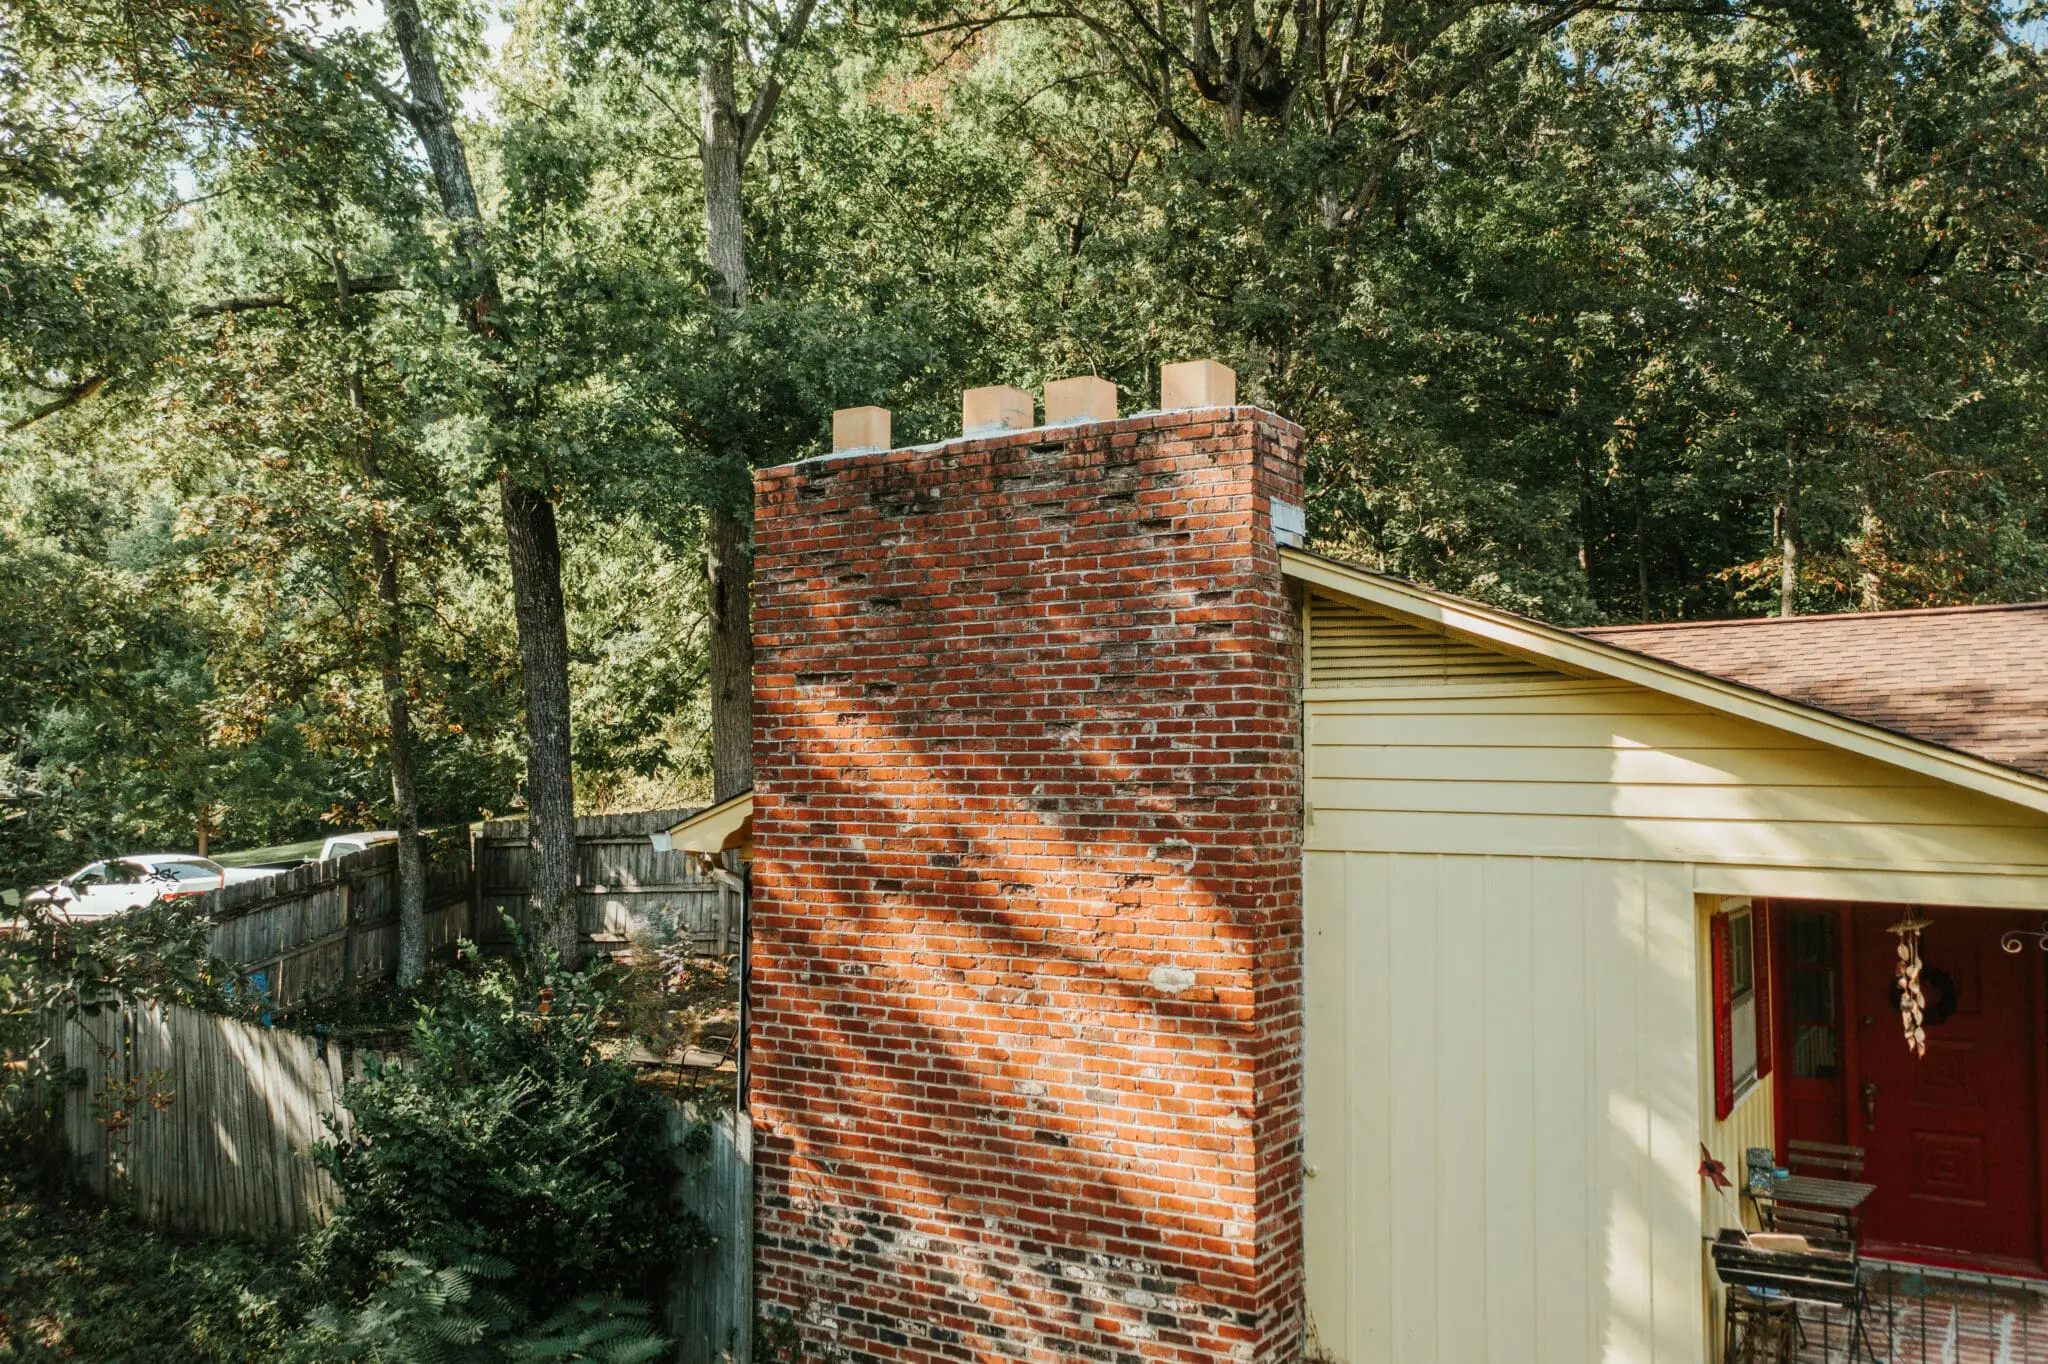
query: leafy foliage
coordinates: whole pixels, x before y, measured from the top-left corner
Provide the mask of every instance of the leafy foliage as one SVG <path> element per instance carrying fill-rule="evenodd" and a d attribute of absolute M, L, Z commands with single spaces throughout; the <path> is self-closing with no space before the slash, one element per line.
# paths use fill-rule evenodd
<path fill-rule="evenodd" d="M 0 477 L 0 882 L 139 839 L 261 841 L 389 817 L 377 662 L 390 640 L 364 545 L 385 535 L 401 564 L 398 613 L 429 823 L 520 803 L 520 677 L 494 505 L 500 473 L 548 490 L 565 533 L 577 798 L 588 806 L 700 797 L 709 770 L 702 546 L 707 507 L 744 512 L 749 467 L 822 453 L 833 406 L 882 402 L 906 442 L 950 435 L 962 385 L 1098 372 L 1144 403 L 1163 361 L 1213 352 L 1240 370 L 1243 392 L 1307 425 L 1311 532 L 1326 549 L 1569 622 L 2005 600 L 2048 594 L 2043 400 L 2048 391 L 2048 111 L 2041 0 L 1599 8 L 1417 3 L 1328 12 L 1259 0 L 1225 14 L 1197 0 L 1155 21 L 1086 0 L 1010 12 L 960 4 L 804 8 L 804 39 L 776 60 L 740 60 L 738 104 L 778 91 L 745 173 L 746 308 L 712 306 L 699 152 L 701 59 L 730 38 L 747 54 L 777 52 L 788 14 L 700 0 L 525 0 L 495 51 L 476 3 L 433 9 L 482 203 L 473 241 L 501 282 L 490 343 L 458 324 L 461 256 L 410 133 L 364 90 L 404 87 L 390 38 L 252 0 L 225 6 L 26 5 L 0 33 L 7 117 L 22 151 L 5 169 L 0 276 Z M 340 306 L 335 267 L 373 285 Z"/>
<path fill-rule="evenodd" d="M 616 1299 L 580 1298 L 536 1325 L 521 1328 L 527 1317 L 505 1293 L 513 1268 L 507 1261 L 474 1255 L 445 1266 L 402 1251 L 382 1255 L 383 1278 L 365 1303 L 352 1309 L 329 1305 L 316 1309 L 289 1341 L 283 1357 L 288 1364 L 555 1364 L 581 1360 L 597 1364 L 641 1364 L 665 1354 L 669 1343 L 649 1326 L 645 1306 Z"/>
<path fill-rule="evenodd" d="M 290 1327 L 290 1306 L 298 1286 L 290 1250 L 179 1236 L 139 1225 L 120 1212 L 35 1190 L 10 1170 L 0 1170 L 0 1360 L 89 1360 L 107 1364 L 249 1364 L 278 1358 L 276 1343 Z"/>
<path fill-rule="evenodd" d="M 344 1091 L 353 1129 L 321 1152 L 342 1191 L 341 1208 L 316 1240 L 315 1261 L 339 1283 L 367 1287 L 375 1281 L 381 1256 L 397 1251 L 455 1263 L 479 1255 L 508 1265 L 528 1306 L 543 1312 L 592 1294 L 650 1295 L 698 1230 L 669 1212 L 677 1153 L 667 1102 L 637 1082 L 631 1066 L 604 1056 L 597 1045 L 601 998 L 585 977 L 551 971 L 532 983 L 507 967 L 444 976 L 441 998 L 420 1012 L 403 1063 L 382 1066 Z"/>

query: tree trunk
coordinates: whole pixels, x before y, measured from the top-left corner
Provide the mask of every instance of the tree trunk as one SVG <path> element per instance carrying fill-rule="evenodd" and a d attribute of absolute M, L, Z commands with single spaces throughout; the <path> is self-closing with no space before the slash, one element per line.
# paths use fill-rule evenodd
<path fill-rule="evenodd" d="M 396 655 L 388 656 L 380 677 L 387 714 L 387 753 L 390 766 L 397 848 L 398 945 L 397 983 L 405 988 L 423 977 L 425 965 L 425 869 L 415 777 L 408 697 Z M 398 582 L 394 564 L 387 551 L 379 568 L 379 595 L 388 613 L 396 615 Z M 373 536 L 373 556 L 377 554 L 376 540 Z"/>
<path fill-rule="evenodd" d="M 1651 619 L 1650 569 L 1647 513 L 1643 503 L 1643 491 L 1639 481 L 1636 490 L 1635 523 L 1634 532 L 1638 604 L 1638 619 L 1646 622 Z"/>
<path fill-rule="evenodd" d="M 1594 511 L 1591 484 L 1584 454 L 1580 452 L 1574 459 L 1574 468 L 1577 502 L 1577 523 L 1578 539 L 1576 559 L 1583 587 L 1589 600 L 1597 602 L 1593 578 L 1593 551 Z"/>
<path fill-rule="evenodd" d="M 710 685 L 714 800 L 724 800 L 752 786 L 751 641 L 751 554 L 748 523 L 725 506 L 714 503 L 707 511 L 706 573 L 709 608 L 708 671 Z M 748 292 L 743 209 L 743 137 L 734 94 L 734 55 L 729 41 L 721 40 L 699 68 L 707 259 L 712 268 L 714 303 L 730 313 L 744 306 Z"/>
<path fill-rule="evenodd" d="M 508 473 L 501 481 L 501 504 L 517 618 L 528 738 L 528 823 L 532 857 L 531 919 L 571 968 L 581 964 L 582 937 L 570 904 L 574 878 L 573 794 L 565 610 L 560 578 L 560 549 L 554 509 L 545 489 L 527 486 Z M 484 249 L 479 206 L 464 147 L 453 123 L 430 37 L 422 21 L 418 0 L 387 0 L 386 11 L 406 72 L 412 99 L 409 117 L 427 154 L 444 210 L 455 226 L 457 247 L 471 278 L 462 310 L 466 328 L 496 350 L 507 344 L 500 315 L 499 281 Z M 500 391 L 491 418 L 517 444 L 520 435 L 514 400 Z"/>
<path fill-rule="evenodd" d="M 575 845 L 569 714 L 568 646 L 560 578 L 560 547 L 553 504 L 545 497 L 507 478 L 501 482 L 501 495 L 522 660 L 522 678 L 529 749 L 528 832 L 532 877 L 529 902 L 539 934 L 571 968 L 581 964 L 582 936 L 572 901 Z"/>
<path fill-rule="evenodd" d="M 1798 484 L 1798 436 L 1788 430 L 1785 439 L 1785 479 L 1778 512 L 1778 537 L 1781 562 L 1779 616 L 1788 618 L 1797 614 L 1797 594 L 1799 571 Z"/>
<path fill-rule="evenodd" d="M 1883 578 L 1879 562 L 1884 550 L 1887 534 L 1883 520 L 1875 505 L 1875 499 L 1867 485 L 1863 491 L 1863 504 L 1859 521 L 1859 560 L 1858 585 L 1860 610 L 1875 611 L 1884 609 Z"/>
<path fill-rule="evenodd" d="M 380 679 L 387 717 L 387 749 L 397 842 L 398 959 L 396 980 L 402 988 L 416 982 L 424 975 L 424 857 L 421 837 L 407 690 L 402 676 L 406 634 L 397 559 L 386 530 L 373 521 L 368 538 L 381 619 L 379 632 Z M 345 329 L 355 330 L 351 304 L 353 283 L 338 245 L 333 254 L 338 309 Z M 349 406 L 361 419 L 368 411 L 360 361 L 351 357 L 346 382 Z M 367 485 L 374 489 L 380 478 L 375 439 L 366 431 L 359 444 L 358 465 Z"/>
<path fill-rule="evenodd" d="M 711 642 L 708 672 L 712 703 L 714 800 L 722 801 L 752 786 L 751 678 L 752 664 L 750 599 L 751 555 L 746 525 L 721 508 L 713 507 L 707 515 L 707 595 Z"/>
<path fill-rule="evenodd" d="M 712 271 L 715 300 L 724 309 L 736 310 L 746 303 L 748 280 L 745 260 L 741 150 L 742 133 L 735 95 L 734 57 L 730 40 L 720 39 L 700 66 L 701 157 L 705 189 L 706 251 Z"/>

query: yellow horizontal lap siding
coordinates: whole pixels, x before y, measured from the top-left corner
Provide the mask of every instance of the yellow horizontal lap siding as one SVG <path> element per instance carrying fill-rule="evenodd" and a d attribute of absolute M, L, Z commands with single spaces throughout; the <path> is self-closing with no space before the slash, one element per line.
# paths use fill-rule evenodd
<path fill-rule="evenodd" d="M 1425 701 L 1407 701 L 1364 710 L 1361 703 L 1310 703 L 1317 745 L 1350 744 L 1373 746 L 1516 748 L 1609 750 L 1622 748 L 1687 749 L 1734 749 L 1757 752 L 1783 751 L 1804 754 L 1818 751 L 1814 745 L 1737 720 L 1702 712 L 1644 713 L 1594 704 L 1595 698 L 1574 693 L 1572 708 L 1547 711 L 1513 708 L 1475 709 L 1462 699 L 1457 706 L 1434 707 Z M 1890 783 L 1899 778 L 1887 770 L 1881 780 Z M 1866 761 L 1865 772 L 1882 770 Z"/>
<path fill-rule="evenodd" d="M 1383 616 L 1372 615 L 1323 597 L 1311 596 L 1309 604 L 1309 632 L 1313 640 L 1308 683 L 1315 688 L 1425 680 L 1445 682 L 1541 676 L 1548 670 Z"/>
<path fill-rule="evenodd" d="M 1445 770 L 1471 771 L 1491 781 L 1610 782 L 1658 786 L 1697 785 L 1816 787 L 1859 785 L 1869 774 L 1867 762 L 1849 756 L 1791 750 L 1736 749 L 1744 758 L 1739 764 L 1728 762 L 1729 749 L 1534 747 L 1461 745 L 1349 744 L 1340 736 L 1318 743 L 1319 775 L 1330 778 L 1438 779 Z M 1945 793 L 1954 789 L 1905 773 L 1895 773 L 1884 783 L 1888 789 Z"/>
<path fill-rule="evenodd" d="M 1832 867 L 1907 872 L 2048 876 L 2048 864 L 2023 860 L 2041 856 L 2041 837 L 1971 826 L 1888 826 L 1760 820 L 1699 821 L 1540 814 L 1342 809 L 1321 802 L 1322 785 L 1311 784 L 1312 815 L 1306 846 L 1337 851 L 1393 851 L 1695 862 L 1798 868 Z M 1901 885 L 1885 898 L 1943 903 Z"/>
<path fill-rule="evenodd" d="M 1516 671 L 1493 696 L 1480 684 L 1404 685 L 1398 693 L 1375 697 L 1365 690 L 1308 702 L 1309 846 L 1336 849 L 1637 859 L 1814 867 L 2040 871 L 2048 861 L 2048 815 L 1637 686 L 1548 674 L 1501 654 Z M 1328 618 L 1343 608 L 1326 603 L 1311 637 L 1311 666 L 1332 629 Z"/>
<path fill-rule="evenodd" d="M 1570 817 L 1734 823 L 1747 822 L 1867 825 L 1879 814 L 1885 827 L 2026 831 L 2020 845 L 2040 849 L 2040 825 L 2011 807 L 1984 809 L 1927 788 L 1815 784 L 1759 785 L 1736 782 L 1577 781 L 1568 779 L 1495 780 L 1477 776 L 1383 778 L 1341 774 L 1319 766 L 1314 775 L 1312 796 L 1318 809 L 1395 810 L 1457 814 L 1525 814 L 1538 801 L 1540 813 Z"/>
<path fill-rule="evenodd" d="M 1731 716 L 2031 809 L 2048 816 L 2048 778 L 2019 772 L 2002 764 L 1811 707 L 1529 619 L 1298 550 L 1282 550 L 1283 573 L 1310 593 L 1581 678 L 1602 678 Z"/>

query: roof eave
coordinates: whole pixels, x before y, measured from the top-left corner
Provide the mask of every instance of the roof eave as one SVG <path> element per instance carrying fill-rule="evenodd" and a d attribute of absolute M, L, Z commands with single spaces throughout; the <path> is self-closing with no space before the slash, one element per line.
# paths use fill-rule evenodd
<path fill-rule="evenodd" d="M 668 831 L 675 851 L 712 856 L 733 848 L 743 848 L 750 842 L 753 807 L 753 794 L 751 788 L 724 801 L 699 811 L 670 827 Z"/>
<path fill-rule="evenodd" d="M 1286 577 L 1563 670 L 1614 678 L 2047 814 L 2048 780 L 1964 753 L 1471 601 L 1304 551 L 1283 548 L 1280 561 Z"/>

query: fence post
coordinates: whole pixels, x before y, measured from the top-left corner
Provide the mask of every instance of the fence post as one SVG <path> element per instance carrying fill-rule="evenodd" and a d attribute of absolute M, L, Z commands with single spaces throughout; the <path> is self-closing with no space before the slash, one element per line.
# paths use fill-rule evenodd
<path fill-rule="evenodd" d="M 468 935 L 479 947 L 483 943 L 485 930 L 482 898 L 483 894 L 481 868 L 482 826 L 472 826 L 468 829 L 470 901 L 470 931 Z"/>
<path fill-rule="evenodd" d="M 350 992 L 355 988 L 358 966 L 358 953 L 357 930 L 353 914 L 353 883 L 350 877 L 339 877 L 341 900 L 341 920 L 343 935 L 343 989 Z"/>
<path fill-rule="evenodd" d="M 681 1171 L 677 1190 L 682 1204 L 701 1219 L 714 1240 L 677 1265 L 670 1289 L 667 1324 L 678 1345 L 677 1364 L 725 1364 L 752 1359 L 753 1300 L 753 1130 L 747 1114 L 729 1111 L 702 1112 L 687 1106 L 675 1112 L 672 1130 L 679 1138 L 688 1127 L 702 1121 L 709 1128 L 709 1150 L 699 1163 Z"/>

